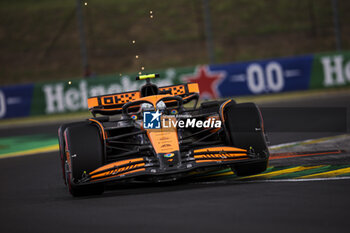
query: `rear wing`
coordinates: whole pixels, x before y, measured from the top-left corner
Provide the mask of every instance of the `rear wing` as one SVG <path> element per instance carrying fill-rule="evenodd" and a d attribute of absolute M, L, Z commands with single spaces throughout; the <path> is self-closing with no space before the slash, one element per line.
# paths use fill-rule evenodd
<path fill-rule="evenodd" d="M 115 94 L 105 95 L 88 98 L 88 107 L 92 114 L 96 115 L 96 113 L 104 115 L 109 115 L 120 114 L 122 111 L 122 106 L 127 103 L 141 98 L 140 91 L 132 91 L 130 92 L 126 92 Z M 171 95 L 183 97 L 184 103 L 186 103 L 193 99 L 194 96 L 198 96 L 199 92 L 199 88 L 197 83 L 188 83 L 186 84 L 182 84 L 162 87 L 158 87 L 160 91 L 168 91 Z"/>

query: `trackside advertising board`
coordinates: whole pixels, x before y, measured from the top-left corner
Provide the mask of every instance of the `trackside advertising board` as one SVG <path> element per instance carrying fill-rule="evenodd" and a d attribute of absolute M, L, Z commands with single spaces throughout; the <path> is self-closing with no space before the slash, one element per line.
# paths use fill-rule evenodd
<path fill-rule="evenodd" d="M 31 111 L 32 103 L 32 99 L 34 84 L 30 84 L 28 85 L 20 85 L 12 86 L 0 87 L 0 119 L 7 118 L 22 117 L 29 116 Z"/>
<path fill-rule="evenodd" d="M 161 78 L 153 80 L 159 86 L 178 84 L 182 82 L 198 82 L 202 98 L 218 98 L 234 96 L 253 95 L 291 91 L 334 87 L 350 85 L 350 51 L 340 53 L 328 53 L 262 60 L 246 62 L 210 65 L 200 65 L 195 67 L 177 68 L 171 68 L 164 70 L 147 71 L 147 73 L 159 73 Z M 0 87 L 0 118 L 9 118 L 82 111 L 87 111 L 87 97 L 134 90 L 138 90 L 144 81 L 135 81 L 136 73 L 135 74 L 98 76 L 94 78 L 78 79 L 56 82 Z"/>
<path fill-rule="evenodd" d="M 350 85 L 350 52 L 345 52 L 341 53 L 328 53 L 318 54 L 314 55 L 312 71 L 310 86 L 310 89 L 326 88 L 333 87 L 346 86 Z"/>
<path fill-rule="evenodd" d="M 234 95 L 246 95 L 272 93 L 297 90 L 305 90 L 309 88 L 312 60 L 313 56 L 301 56 L 299 57 L 275 59 L 252 62 L 236 63 L 225 65 L 213 65 L 208 68 L 213 72 L 221 74 L 223 77 L 217 87 L 218 92 L 216 96 L 221 97 L 228 97 Z"/>
<path fill-rule="evenodd" d="M 136 74 L 119 76 L 119 75 L 112 75 L 108 76 L 85 79 L 72 80 L 70 85 L 68 80 L 64 82 L 44 83 L 36 84 L 34 89 L 33 98 L 33 104 L 31 110 L 31 115 L 54 114 L 58 113 L 73 112 L 87 110 L 87 97 L 102 95 L 128 91 L 137 90 L 146 82 L 144 81 L 135 81 Z M 153 71 L 159 73 L 162 78 L 151 80 L 156 84 L 160 86 L 165 86 L 180 82 L 178 75 L 184 73 L 192 72 L 193 68 L 183 68 L 179 69 L 170 69 L 158 71 Z"/>

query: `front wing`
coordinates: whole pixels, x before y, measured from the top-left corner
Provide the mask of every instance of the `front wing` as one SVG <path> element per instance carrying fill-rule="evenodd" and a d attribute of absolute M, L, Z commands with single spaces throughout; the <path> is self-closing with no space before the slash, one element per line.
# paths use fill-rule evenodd
<path fill-rule="evenodd" d="M 180 165 L 169 169 L 161 169 L 159 165 L 155 159 L 151 159 L 148 157 L 142 157 L 113 162 L 103 166 L 89 173 L 84 175 L 82 179 L 74 182 L 77 185 L 84 185 L 96 183 L 118 181 L 133 178 L 149 176 L 150 177 L 156 177 L 169 176 L 179 174 L 179 175 L 204 168 L 232 166 L 246 164 L 251 164 L 259 162 L 267 161 L 268 157 L 260 157 L 252 151 L 231 147 L 212 147 L 210 148 L 206 148 L 195 150 L 182 154 Z"/>

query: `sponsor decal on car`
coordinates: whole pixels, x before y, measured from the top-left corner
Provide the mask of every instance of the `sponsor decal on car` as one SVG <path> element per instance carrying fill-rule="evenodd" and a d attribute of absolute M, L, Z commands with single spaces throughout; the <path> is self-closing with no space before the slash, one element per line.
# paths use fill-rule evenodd
<path fill-rule="evenodd" d="M 170 158 L 174 156 L 174 153 L 166 153 L 168 154 L 164 154 L 165 159 L 166 158 Z"/>

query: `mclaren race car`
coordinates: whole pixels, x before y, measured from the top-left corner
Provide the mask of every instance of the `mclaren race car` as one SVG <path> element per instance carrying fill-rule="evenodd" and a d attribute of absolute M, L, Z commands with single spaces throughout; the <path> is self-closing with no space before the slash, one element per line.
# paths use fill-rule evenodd
<path fill-rule="evenodd" d="M 89 109 L 94 117 L 83 121 L 60 125 L 58 132 L 61 162 L 64 180 L 72 196 L 78 196 L 104 193 L 104 183 L 117 182 L 161 182 L 178 180 L 191 174 L 216 169 L 231 168 L 237 176 L 245 176 L 260 173 L 266 170 L 268 162 L 269 153 L 265 138 L 262 116 L 257 106 L 253 103 L 237 103 L 233 100 L 202 102 L 198 108 L 199 88 L 197 83 L 190 83 L 161 87 L 151 83 L 150 79 L 160 77 L 157 74 L 139 76 L 135 79 L 147 81 L 138 91 L 134 91 L 93 97 L 87 99 Z"/>

